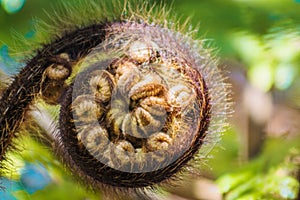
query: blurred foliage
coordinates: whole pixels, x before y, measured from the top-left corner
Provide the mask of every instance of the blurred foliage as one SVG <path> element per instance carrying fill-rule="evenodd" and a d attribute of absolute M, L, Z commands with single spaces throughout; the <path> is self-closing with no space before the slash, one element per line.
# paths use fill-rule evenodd
<path fill-rule="evenodd" d="M 169 1 L 164 1 L 175 8 L 173 12 L 184 18 L 190 17 L 192 25 L 200 27 L 198 36 L 205 39 L 207 47 L 216 48 L 216 54 L 221 63 L 238 63 L 239 70 L 245 72 L 247 83 L 272 96 L 274 104 L 285 104 L 299 112 L 300 106 L 300 0 L 177 0 Z M 300 142 L 300 130 L 297 130 L 296 135 L 290 138 L 284 136 L 274 137 L 267 135 L 263 144 L 262 151 L 253 159 L 247 162 L 241 159 L 241 148 L 247 145 L 243 142 L 241 130 L 235 126 L 239 121 L 232 121 L 232 127 L 225 133 L 221 144 L 210 153 L 210 158 L 207 164 L 210 168 L 208 172 L 218 185 L 226 200 L 239 199 L 296 199 L 299 191 L 299 181 L 295 177 L 295 171 L 299 170 L 299 165 L 292 162 L 290 158 L 299 156 Z M 25 146 L 24 150 L 21 155 L 11 155 L 17 169 L 14 175 L 8 174 L 7 184 L 11 185 L 12 197 L 8 197 L 10 192 L 1 195 L 7 195 L 7 199 L 15 197 L 21 199 L 96 199 L 95 194 L 90 194 L 65 173 L 62 167 L 44 147 L 29 138 L 22 142 Z M 32 0 L 28 1 L 14 0 L 0 0 L 1 5 L 0 12 L 0 67 L 3 72 L 10 75 L 16 73 L 21 64 L 16 63 L 9 53 L 11 48 L 18 42 L 13 36 L 19 34 L 28 37 L 35 37 L 32 28 L 35 23 L 35 17 L 46 18 L 45 11 L 52 5 L 56 5 L 60 0 Z M 27 163 L 37 163 L 47 170 L 51 180 L 42 190 L 38 190 L 32 194 L 21 183 L 22 171 Z M 226 65 L 226 70 L 237 70 Z M 299 122 L 300 118 L 290 119 Z M 71 0 L 69 2 L 76 2 L 76 0 Z M 239 97 L 233 100 L 239 101 Z"/>
<path fill-rule="evenodd" d="M 9 179 L 5 178 L 0 181 L 6 188 L 5 190 L 0 192 L 0 199 L 13 200 L 17 199 L 24 200 L 54 200 L 52 199 L 61 200 L 69 199 L 79 200 L 83 199 L 98 200 L 101 195 L 88 192 L 87 188 L 77 183 L 70 175 L 65 172 L 64 168 L 53 156 L 47 148 L 36 141 L 28 137 L 22 137 L 18 142 L 22 144 L 22 149 L 21 153 L 10 153 L 9 157 L 11 160 L 11 166 L 7 166 L 11 169 L 15 169 L 12 175 L 11 171 L 5 176 L 10 178 Z"/>
<path fill-rule="evenodd" d="M 259 199 L 266 199 L 264 200 L 273 199 L 296 199 L 298 195 L 300 185 L 298 180 L 293 176 L 296 173 L 298 173 L 299 167 L 299 150 L 295 149 L 291 149 L 290 154 L 286 157 L 285 162 L 275 165 L 266 166 L 262 169 L 257 169 L 257 166 L 249 168 L 249 166 L 245 169 L 239 172 L 232 173 L 226 174 L 218 178 L 217 182 L 221 190 L 224 195 L 224 200 L 233 200 L 237 199 L 241 200 L 252 199 L 254 200 Z M 294 157 L 298 160 L 297 162 L 293 162 Z M 264 157 L 265 155 L 261 156 Z"/>

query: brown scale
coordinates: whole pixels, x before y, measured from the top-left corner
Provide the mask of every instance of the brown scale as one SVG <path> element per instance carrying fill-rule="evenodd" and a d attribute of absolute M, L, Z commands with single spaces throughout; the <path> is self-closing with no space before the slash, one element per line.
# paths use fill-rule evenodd
<path fill-rule="evenodd" d="M 57 104 L 60 99 L 61 95 L 66 88 L 65 80 L 71 75 L 72 70 L 71 66 L 72 64 L 68 54 L 66 53 L 62 53 L 50 59 L 51 64 L 48 66 L 44 72 L 44 76 L 43 80 L 41 84 L 42 85 L 40 93 L 42 98 L 46 103 L 53 104 Z"/>
<path fill-rule="evenodd" d="M 109 101 L 110 101 L 114 87 L 115 87 L 115 81 L 113 75 L 111 75 L 108 71 L 104 70 L 97 70 L 93 72 L 89 82 L 91 88 L 91 92 L 94 94 L 96 101 L 99 101 L 105 103 Z"/>
<path fill-rule="evenodd" d="M 98 104 L 96 102 L 93 96 L 87 95 L 82 95 L 80 96 L 79 96 L 73 101 L 72 106 L 72 110 L 76 116 L 75 121 L 83 123 L 89 123 L 98 121 L 98 119 L 100 119 L 104 113 L 104 108 L 103 108 Z"/>
<path fill-rule="evenodd" d="M 108 145 L 109 139 L 109 135 L 106 129 L 102 127 L 97 124 L 91 124 L 83 127 L 82 128 L 77 135 L 78 141 L 90 152 L 96 156 L 106 149 Z"/>

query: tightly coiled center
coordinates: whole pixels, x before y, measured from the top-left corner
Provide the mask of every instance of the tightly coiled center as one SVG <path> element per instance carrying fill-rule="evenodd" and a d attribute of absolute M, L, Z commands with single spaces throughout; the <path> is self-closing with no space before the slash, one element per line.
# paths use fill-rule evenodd
<path fill-rule="evenodd" d="M 90 176 L 103 183 L 132 187 L 148 186 L 166 179 L 181 169 L 184 165 L 197 151 L 202 143 L 208 123 L 209 108 L 207 91 L 206 86 L 199 72 L 186 61 L 168 49 L 162 49 L 155 41 L 139 39 L 120 40 L 117 47 L 121 49 L 115 55 L 112 49 L 116 48 L 115 43 L 118 38 L 112 37 L 107 40 L 109 45 L 105 44 L 100 48 L 90 53 L 80 65 L 81 71 L 73 80 L 63 99 L 60 118 L 61 131 L 60 135 L 63 146 L 71 156 L 71 162 L 76 163 L 77 171 L 85 172 L 85 176 Z"/>

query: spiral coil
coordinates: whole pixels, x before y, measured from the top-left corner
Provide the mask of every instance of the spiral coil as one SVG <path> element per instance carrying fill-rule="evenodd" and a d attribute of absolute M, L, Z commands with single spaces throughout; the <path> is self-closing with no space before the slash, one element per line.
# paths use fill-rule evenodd
<path fill-rule="evenodd" d="M 227 97 L 227 87 L 214 61 L 198 41 L 166 26 L 156 24 L 137 17 L 125 19 L 117 19 L 110 22 L 97 22 L 69 32 L 42 47 L 15 78 L 11 85 L 4 91 L 0 104 L 0 133 L 1 139 L 0 156 L 1 160 L 5 159 L 6 152 L 13 148 L 11 141 L 18 136 L 16 133 L 30 105 L 39 98 L 49 105 L 60 105 L 60 111 L 57 130 L 54 135 L 54 148 L 60 158 L 75 175 L 95 188 L 114 187 L 137 189 L 154 186 L 175 176 L 192 160 L 196 159 L 200 149 L 206 141 L 218 136 L 224 125 L 228 106 Z"/>

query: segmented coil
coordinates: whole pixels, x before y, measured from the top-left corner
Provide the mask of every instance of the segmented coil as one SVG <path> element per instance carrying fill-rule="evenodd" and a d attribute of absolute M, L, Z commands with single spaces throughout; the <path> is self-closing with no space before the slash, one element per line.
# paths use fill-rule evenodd
<path fill-rule="evenodd" d="M 163 44 L 162 38 L 170 38 L 175 36 L 173 32 L 169 32 L 158 27 L 142 23 L 122 22 L 113 24 L 107 28 L 107 37 L 100 47 L 95 49 L 81 64 L 90 66 L 77 76 L 63 98 L 60 119 L 61 131 L 58 135 L 65 150 L 77 165 L 78 170 L 100 182 L 112 185 L 127 187 L 145 187 L 164 180 L 181 169 L 193 156 L 202 144 L 210 119 L 210 109 L 208 92 L 205 82 L 200 74 L 195 68 L 195 63 L 187 62 L 180 52 L 176 52 L 175 46 L 171 46 L 173 41 L 169 41 L 170 46 Z M 109 57 L 113 55 L 110 59 L 101 60 L 102 55 Z M 114 55 L 115 48 L 119 48 L 118 52 Z M 174 45 L 178 46 L 177 41 Z M 96 173 L 94 169 L 98 169 Z"/>
<path fill-rule="evenodd" d="M 37 98 L 41 98 L 48 104 L 61 106 L 58 131 L 54 135 L 54 149 L 74 174 L 97 189 L 107 185 L 125 188 L 145 188 L 167 180 L 182 170 L 190 160 L 195 158 L 206 138 L 212 138 L 214 130 L 221 132 L 227 107 L 226 92 L 226 84 L 222 83 L 222 78 L 213 60 L 198 42 L 182 34 L 162 26 L 142 20 L 116 20 L 112 22 L 97 23 L 69 32 L 50 44 L 44 46 L 27 64 L 3 94 L 0 105 L 0 134 L 1 138 L 0 157 L 2 161 L 5 157 L 5 153 L 12 148 L 11 140 L 16 137 L 16 131 L 22 122 L 29 105 Z"/>

